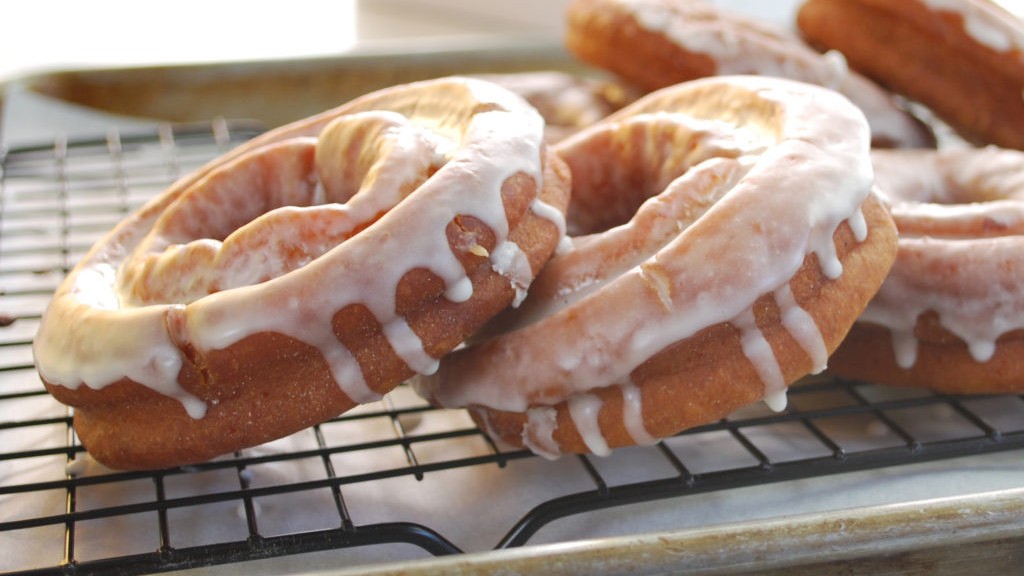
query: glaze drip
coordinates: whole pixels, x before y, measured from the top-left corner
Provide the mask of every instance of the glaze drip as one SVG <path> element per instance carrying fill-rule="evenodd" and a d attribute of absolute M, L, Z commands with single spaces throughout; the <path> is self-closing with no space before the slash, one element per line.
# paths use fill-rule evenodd
<path fill-rule="evenodd" d="M 766 394 L 770 394 L 785 388 L 786 384 L 774 352 L 756 323 L 755 316 L 752 309 L 747 309 L 730 322 L 740 331 L 740 338 L 743 352 L 753 365 L 758 376 L 765 386 Z"/>
<path fill-rule="evenodd" d="M 643 417 L 642 392 L 640 388 L 631 382 L 621 385 L 623 408 L 623 420 L 627 431 L 634 442 L 638 445 L 649 445 L 657 442 L 657 438 L 653 437 L 647 430 L 644 424 Z"/>
<path fill-rule="evenodd" d="M 610 449 L 600 429 L 599 420 L 599 415 L 603 405 L 603 401 L 595 395 L 587 393 L 571 395 L 568 400 L 568 409 L 573 422 L 581 435 L 589 450 L 596 455 L 603 456 L 610 454 Z"/>
<path fill-rule="evenodd" d="M 819 373 L 827 367 L 828 353 L 824 339 L 817 324 L 812 316 L 797 303 L 788 283 L 775 291 L 775 299 L 781 311 L 782 323 L 789 333 L 807 354 L 812 362 L 812 373 Z"/>

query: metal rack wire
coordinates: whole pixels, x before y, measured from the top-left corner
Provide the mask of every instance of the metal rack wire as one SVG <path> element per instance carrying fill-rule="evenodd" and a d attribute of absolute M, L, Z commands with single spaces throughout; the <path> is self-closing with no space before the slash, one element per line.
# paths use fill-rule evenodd
<path fill-rule="evenodd" d="M 463 413 L 432 408 L 403 386 L 377 404 L 361 407 L 293 437 L 196 466 L 153 472 L 113 472 L 90 462 L 74 433 L 70 411 L 52 400 L 43 389 L 32 365 L 31 342 L 47 300 L 61 278 L 99 235 L 180 175 L 260 131 L 258 126 L 218 121 L 210 125 L 162 127 L 151 133 L 121 134 L 0 151 L 0 544 L 11 551 L 32 541 L 32 554 L 3 553 L 0 572 L 15 574 L 144 574 L 325 550 L 408 544 L 429 555 L 459 554 L 465 550 L 433 522 L 440 512 L 405 514 L 401 504 L 374 511 L 399 486 L 407 499 L 431 500 L 440 489 L 432 479 L 455 473 L 514 483 L 528 491 L 538 476 L 562 475 L 564 486 L 527 496 L 493 548 L 522 546 L 553 521 L 595 510 L 700 493 L 1024 447 L 1024 397 L 960 398 L 816 376 L 791 388 L 789 409 L 779 414 L 755 405 L 719 422 L 688 431 L 653 446 L 622 450 L 609 458 L 573 457 L 549 463 L 524 452 L 504 452 L 488 441 Z M 112 528 L 138 537 L 112 544 L 97 536 Z"/>

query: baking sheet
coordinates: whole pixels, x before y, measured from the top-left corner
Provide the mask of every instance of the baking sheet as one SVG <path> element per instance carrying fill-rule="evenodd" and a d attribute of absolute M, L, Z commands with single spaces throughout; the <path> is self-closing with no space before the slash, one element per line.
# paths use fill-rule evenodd
<path fill-rule="evenodd" d="M 505 575 L 543 573 L 551 576 L 578 574 L 701 574 L 709 576 L 740 574 L 803 576 L 870 574 L 916 574 L 932 576 L 984 573 L 995 574 L 1017 574 L 1024 563 L 1019 537 L 1024 526 L 1024 491 L 1016 489 L 974 495 L 966 498 L 948 498 L 766 520 L 612 538 L 581 540 L 562 545 L 443 558 L 426 562 L 389 564 L 368 569 L 334 571 L 337 576 L 361 574 L 369 576 L 427 573 L 459 575 L 500 573 Z"/>
<path fill-rule="evenodd" d="M 1024 486 L 1024 460 L 1016 451 L 721 491 L 595 512 L 552 523 L 520 550 L 489 551 L 505 532 L 529 508 L 559 495 L 592 488 L 592 481 L 572 458 L 554 462 L 533 458 L 498 466 L 474 466 L 356 486 L 345 491 L 361 523 L 399 517 L 436 525 L 471 555 L 434 560 L 412 545 L 335 550 L 243 564 L 248 573 L 364 572 L 430 573 L 435 570 L 514 573 L 543 568 L 568 573 L 654 573 L 687 569 L 712 574 L 756 572 L 806 564 L 823 571 L 819 562 L 861 558 L 863 563 L 843 565 L 844 573 L 912 572 L 955 554 L 982 562 L 1019 566 L 1019 487 Z M 286 63 L 226 63 L 212 66 L 64 72 L 23 79 L 16 88 L 66 104 L 69 122 L 111 124 L 110 113 L 128 125 L 226 116 L 256 118 L 270 127 L 320 110 L 377 86 L 442 74 L 576 67 L 557 46 L 512 44 L 472 48 L 446 45 L 416 56 L 399 50 Z M 85 523 L 76 543 L 84 561 L 154 550 L 151 513 Z M 260 503 L 256 512 L 268 534 L 281 534 L 321 529 L 335 524 L 329 492 L 317 491 Z M 170 521 L 187 535 L 175 545 L 246 539 L 245 512 L 233 501 L 171 513 Z M 1 543 L 0 569 L 59 564 L 64 549 L 62 526 L 23 532 Z M 0 520 L 63 512 L 67 502 L 65 490 L 0 497 Z M 82 492 L 80 504 L 84 509 L 144 501 L 154 489 L 148 479 Z M 323 475 L 318 463 L 272 462 L 248 472 L 255 486 L 309 481 Z M 627 482 L 630 474 L 673 473 L 644 450 L 622 450 L 598 463 Z M 66 464 L 60 456 L 39 458 L 29 468 L 0 466 L 0 484 L 63 479 Z M 237 474 L 230 472 L 178 476 L 168 487 L 176 495 L 209 493 L 237 486 Z M 0 421 L 63 417 L 65 409 L 43 396 L 4 406 Z M 67 443 L 66 431 L 57 425 L 27 437 L 0 430 L 0 442 L 10 451 Z M 403 465 L 405 456 L 399 450 L 383 450 L 372 461 L 340 455 L 335 464 L 350 470 Z M 711 435 L 689 449 L 715 455 L 721 466 L 744 456 L 727 448 L 726 439 Z M 451 411 L 409 425 L 420 432 L 468 425 L 463 414 Z M 256 449 L 255 454 L 270 454 L 309 449 L 313 440 L 306 432 Z M 807 445 L 783 434 L 769 443 L 780 455 L 800 454 Z M 359 426 L 361 440 L 394 434 L 385 422 Z M 490 449 L 476 437 L 444 450 L 476 454 Z M 981 557 L 964 556 L 959 545 L 980 543 Z M 207 573 L 232 573 L 238 565 L 195 570 Z M 110 538 L 111 534 L 144 535 L 141 539 Z M 84 474 L 104 474 L 96 466 Z M 16 327 L 31 332 L 30 322 Z M 950 415 L 935 414 L 934 423 Z M 269 95 L 255 102 L 252 94 Z"/>

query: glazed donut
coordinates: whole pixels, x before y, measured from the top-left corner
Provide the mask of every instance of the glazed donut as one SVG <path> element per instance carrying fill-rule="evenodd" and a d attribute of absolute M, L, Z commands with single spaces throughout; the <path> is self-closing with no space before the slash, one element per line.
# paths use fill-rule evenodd
<path fill-rule="evenodd" d="M 693 79 L 715 75 L 752 74 L 782 77 L 816 84 L 841 91 L 864 111 L 871 127 L 875 146 L 910 147 L 929 147 L 934 145 L 934 136 L 925 125 L 899 107 L 893 96 L 862 76 L 847 69 L 845 61 L 837 51 L 821 55 L 796 37 L 772 26 L 716 7 L 700 0 L 573 0 L 568 6 L 566 41 L 568 50 L 584 61 L 609 71 L 646 90 L 654 90 Z"/>
<path fill-rule="evenodd" d="M 544 71 L 478 75 L 477 77 L 497 84 L 519 95 L 536 108 L 545 120 L 547 141 L 556 142 L 594 123 L 636 99 L 640 94 L 635 88 L 618 81 L 552 70 Z"/>
<path fill-rule="evenodd" d="M 889 199 L 899 234 L 897 259 L 888 278 L 830 362 L 830 369 L 838 375 L 890 384 L 925 387 L 948 393 L 995 393 L 1024 391 L 1024 232 L 1024 152 L 989 147 L 925 151 L 875 151 L 873 158 L 879 188 Z"/>
<path fill-rule="evenodd" d="M 447 78 L 399 86 L 366 95 L 327 113 L 275 130 L 214 161 L 169 188 L 102 238 L 60 285 L 44 315 L 33 348 L 42 380 L 55 398 L 74 407 L 74 429 L 89 452 L 100 462 L 116 469 L 143 469 L 195 463 L 289 434 L 379 397 L 416 372 L 432 372 L 439 358 L 495 314 L 521 298 L 539 268 L 565 236 L 563 215 L 569 192 L 568 169 L 543 143 L 543 120 L 524 100 L 497 86 L 480 80 Z"/>
<path fill-rule="evenodd" d="M 789 80 L 752 76 L 703 78 L 655 92 L 554 146 L 572 172 L 573 190 L 567 218 L 572 246 L 556 253 L 541 272 L 521 308 L 498 316 L 471 344 L 444 357 L 437 373 L 412 379 L 420 394 L 443 406 L 468 408 L 479 426 L 500 444 L 527 447 L 543 456 L 588 452 L 603 454 L 616 447 L 646 443 L 722 417 L 738 407 L 765 399 L 778 408 L 790 381 L 821 368 L 881 282 L 895 254 L 895 226 L 873 193 L 868 128 L 861 113 L 837 92 Z"/>
<path fill-rule="evenodd" d="M 810 42 L 821 47 L 841 51 L 852 67 L 896 92 L 924 105 L 971 142 L 1024 149 L 1024 22 L 988 0 L 811 0 L 799 7 L 798 28 Z"/>

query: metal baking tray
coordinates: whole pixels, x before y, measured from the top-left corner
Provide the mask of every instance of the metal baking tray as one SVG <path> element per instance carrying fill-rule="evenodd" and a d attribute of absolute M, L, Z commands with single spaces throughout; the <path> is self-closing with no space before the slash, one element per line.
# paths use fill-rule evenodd
<path fill-rule="evenodd" d="M 477 74 L 551 69 L 592 74 L 596 71 L 576 62 L 559 46 L 549 41 L 525 40 L 504 40 L 486 41 L 475 38 L 469 46 L 465 41 L 429 42 L 410 52 L 408 45 L 394 46 L 389 43 L 358 49 L 338 57 L 326 56 L 301 59 L 247 61 L 207 64 L 151 66 L 124 68 L 51 71 L 23 77 L 13 82 L 19 89 L 99 111 L 131 117 L 177 122 L 207 121 L 216 117 L 257 120 L 267 126 L 276 126 L 326 110 L 368 92 L 396 84 L 456 74 Z"/>
<path fill-rule="evenodd" d="M 378 53 L 302 61 L 58 72 L 22 79 L 22 88 L 93 110 L 156 120 L 151 127 L 0 149 L 0 572 L 11 574 L 143 574 L 187 569 L 230 572 L 243 567 L 256 573 L 479 573 L 910 574 L 1009 573 L 1024 566 L 1024 484 L 1014 484 L 1024 452 L 1024 397 L 963 398 L 817 375 L 792 387 L 788 409 L 778 414 L 756 405 L 653 446 L 621 450 L 606 458 L 583 456 L 547 461 L 523 452 L 504 452 L 488 440 L 462 412 L 431 408 L 407 388 L 286 439 L 197 466 L 149 473 L 112 472 L 89 464 L 74 432 L 69 411 L 45 394 L 32 365 L 31 340 L 50 292 L 96 237 L 179 176 L 269 127 L 315 112 L 377 87 L 438 75 L 546 69 L 586 71 L 551 46 L 508 45 L 495 48 L 439 49 L 417 55 Z M 966 475 L 980 466 L 1006 468 L 1010 480 L 949 491 L 927 489 L 928 479 Z M 835 488 L 874 494 L 875 486 L 889 495 L 836 501 Z"/>

